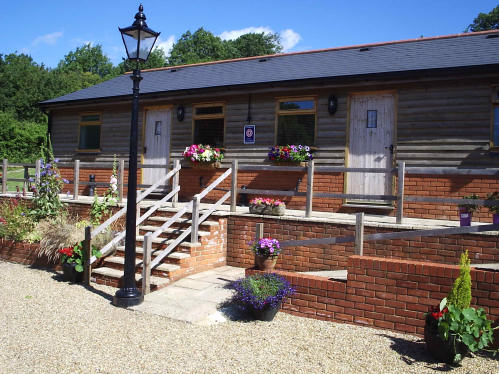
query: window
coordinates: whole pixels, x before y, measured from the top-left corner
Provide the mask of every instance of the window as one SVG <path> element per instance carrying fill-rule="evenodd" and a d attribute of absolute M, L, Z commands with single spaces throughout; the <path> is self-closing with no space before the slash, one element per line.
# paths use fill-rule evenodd
<path fill-rule="evenodd" d="M 492 95 L 492 111 L 491 132 L 491 148 L 499 149 L 499 87 L 494 87 Z"/>
<path fill-rule="evenodd" d="M 313 145 L 315 141 L 316 104 L 315 98 L 300 98 L 298 99 L 279 99 L 277 107 L 277 144 L 281 145 L 296 144 Z"/>
<path fill-rule="evenodd" d="M 97 113 L 92 113 L 88 114 L 83 114 L 80 116 L 79 129 L 79 136 L 78 149 L 88 151 L 96 151 L 100 150 L 101 117 L 101 115 Z"/>
<path fill-rule="evenodd" d="M 214 104 L 207 104 L 197 105 L 193 107 L 194 117 L 194 133 L 193 140 L 194 144 L 199 144 L 210 145 L 214 147 L 223 147 L 224 143 L 224 124 L 225 108 L 223 103 L 216 103 Z"/>

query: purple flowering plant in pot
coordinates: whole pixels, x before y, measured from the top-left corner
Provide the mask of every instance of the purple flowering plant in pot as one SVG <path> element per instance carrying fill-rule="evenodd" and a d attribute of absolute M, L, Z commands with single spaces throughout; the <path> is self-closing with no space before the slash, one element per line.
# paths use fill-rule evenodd
<path fill-rule="evenodd" d="M 286 279 L 274 273 L 266 273 L 252 275 L 235 281 L 232 285 L 235 291 L 233 299 L 236 302 L 244 309 L 250 312 L 256 320 L 271 321 L 277 313 L 284 299 L 292 295 L 295 291 Z"/>
<path fill-rule="evenodd" d="M 467 204 L 460 204 L 459 207 L 460 226 L 470 226 L 473 213 L 479 210 L 479 205 L 475 204 L 465 203 Z M 472 200 L 477 200 L 480 198 L 475 194 L 470 194 L 472 195 L 464 196 L 463 199 Z"/>
<path fill-rule="evenodd" d="M 493 224 L 495 225 L 499 225 L 499 205 L 493 205 L 488 206 L 489 211 L 493 214 Z M 499 202 L 499 192 L 495 190 L 495 192 L 487 196 L 487 201 L 489 201 L 493 203 L 495 203 Z"/>
<path fill-rule="evenodd" d="M 258 269 L 267 271 L 273 269 L 276 263 L 278 255 L 281 253 L 281 249 L 280 244 L 278 240 L 270 237 L 266 237 L 252 243 L 251 249 L 255 255 L 255 265 Z"/>
<path fill-rule="evenodd" d="M 282 146 L 274 145 L 268 153 L 268 159 L 274 163 L 283 164 L 294 164 L 305 165 L 305 163 L 313 159 L 312 152 L 309 146 L 305 145 L 290 145 Z"/>

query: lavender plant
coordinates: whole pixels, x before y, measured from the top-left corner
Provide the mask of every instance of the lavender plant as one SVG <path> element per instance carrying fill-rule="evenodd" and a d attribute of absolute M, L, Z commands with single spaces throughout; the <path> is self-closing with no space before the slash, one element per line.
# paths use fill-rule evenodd
<path fill-rule="evenodd" d="M 258 310 L 262 310 L 268 306 L 274 308 L 279 306 L 285 298 L 291 296 L 295 291 L 286 279 L 274 273 L 266 273 L 264 274 L 258 274 L 246 277 L 238 280 L 233 283 L 233 287 L 235 290 L 235 294 L 233 300 L 240 303 L 243 308 L 247 308 L 250 307 Z"/>

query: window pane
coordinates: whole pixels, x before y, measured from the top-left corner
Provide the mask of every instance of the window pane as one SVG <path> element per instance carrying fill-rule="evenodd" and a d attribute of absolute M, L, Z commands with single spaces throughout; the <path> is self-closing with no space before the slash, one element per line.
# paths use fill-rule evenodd
<path fill-rule="evenodd" d="M 280 115 L 278 121 L 278 134 L 277 139 L 278 145 L 294 145 L 298 144 L 307 145 L 314 145 L 315 115 L 313 114 L 308 114 L 306 115 Z"/>
<path fill-rule="evenodd" d="M 100 115 L 98 114 L 93 114 L 89 115 L 82 115 L 81 118 L 81 122 L 93 122 L 100 121 Z"/>
<path fill-rule="evenodd" d="M 315 104 L 313 100 L 308 100 L 306 101 L 294 101 L 280 102 L 280 110 L 299 110 L 314 109 L 315 105 Z"/>
<path fill-rule="evenodd" d="M 215 119 L 195 120 L 194 139 L 194 143 L 197 144 L 210 145 L 216 147 L 223 147 L 224 122 L 224 118 L 219 118 Z"/>
<path fill-rule="evenodd" d="M 196 108 L 196 110 L 195 114 L 198 115 L 204 115 L 219 114 L 223 114 L 223 107 L 221 106 L 211 106 L 209 107 L 200 107 Z"/>
<path fill-rule="evenodd" d="M 80 126 L 80 130 L 79 149 L 100 149 L 100 125 L 88 125 L 86 126 Z"/>
<path fill-rule="evenodd" d="M 494 108 L 494 117 L 493 136 L 493 142 L 494 146 L 499 146 L 499 106 Z"/>

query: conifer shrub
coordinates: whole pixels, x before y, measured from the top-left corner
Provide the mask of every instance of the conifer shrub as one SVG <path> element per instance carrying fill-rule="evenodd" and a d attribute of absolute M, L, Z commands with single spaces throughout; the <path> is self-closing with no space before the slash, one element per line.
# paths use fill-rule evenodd
<path fill-rule="evenodd" d="M 471 299 L 471 282 L 470 265 L 470 261 L 467 250 L 461 254 L 460 261 L 460 273 L 458 277 L 454 282 L 453 286 L 449 293 L 447 297 L 447 303 L 461 309 L 465 309 L 470 307 Z"/>

